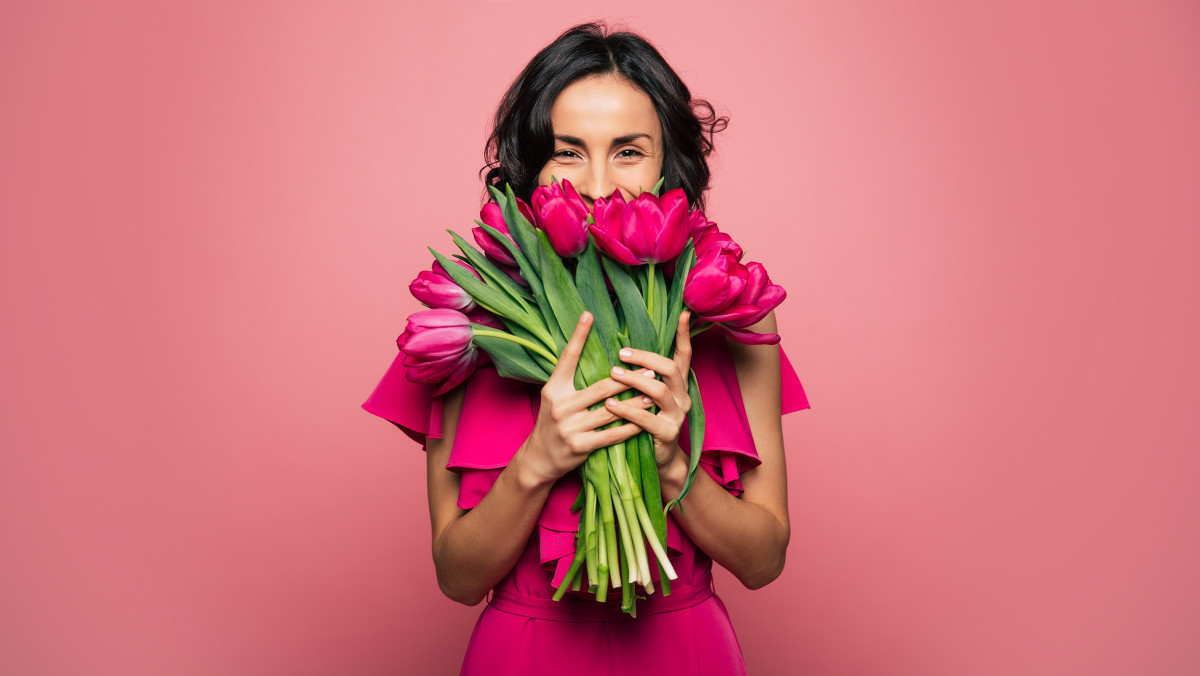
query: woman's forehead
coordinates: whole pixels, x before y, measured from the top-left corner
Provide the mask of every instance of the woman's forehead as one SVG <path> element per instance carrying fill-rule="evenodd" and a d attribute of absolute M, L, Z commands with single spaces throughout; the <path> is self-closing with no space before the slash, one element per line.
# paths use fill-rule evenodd
<path fill-rule="evenodd" d="M 615 138 L 645 134 L 657 138 L 660 131 L 659 119 L 652 102 L 647 94 L 623 78 L 613 75 L 599 75 L 580 79 L 567 86 L 555 100 L 551 110 L 551 122 L 555 135 L 571 136 L 590 141 L 610 141 Z"/>

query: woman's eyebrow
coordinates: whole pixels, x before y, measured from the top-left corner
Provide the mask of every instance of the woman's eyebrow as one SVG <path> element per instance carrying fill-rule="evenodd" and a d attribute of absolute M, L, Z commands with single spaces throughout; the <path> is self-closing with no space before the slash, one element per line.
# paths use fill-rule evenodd
<path fill-rule="evenodd" d="M 613 146 L 625 144 L 632 142 L 641 138 L 644 138 L 653 142 L 653 138 L 648 133 L 635 133 L 614 138 L 612 142 Z"/>
<path fill-rule="evenodd" d="M 613 146 L 629 143 L 643 138 L 653 142 L 653 137 L 646 133 L 641 132 L 615 137 L 612 141 Z M 554 138 L 559 141 L 571 145 L 586 147 L 586 145 L 582 139 L 578 137 L 560 134 L 555 134 Z"/>

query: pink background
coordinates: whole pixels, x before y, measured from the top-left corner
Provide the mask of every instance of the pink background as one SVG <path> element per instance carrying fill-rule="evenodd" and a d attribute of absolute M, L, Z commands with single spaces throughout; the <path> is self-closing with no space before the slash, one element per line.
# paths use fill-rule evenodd
<path fill-rule="evenodd" d="M 593 16 L 622 19 L 651 37 L 694 89 L 733 117 L 720 141 L 710 213 L 791 292 L 778 318 L 814 409 L 786 419 L 793 531 L 788 570 L 768 589 L 748 593 L 723 571 L 718 577 L 753 674 L 1186 674 L 1200 672 L 1200 426 L 1196 425 L 1200 294 L 1200 7 L 1191 2 L 857 2 L 693 3 L 687 11 L 629 2 L 300 3 L 8 2 L 0 9 L 0 291 L 4 312 L 0 490 L 0 669 L 7 674 L 453 674 L 478 611 L 444 600 L 433 581 L 421 453 L 394 428 L 357 408 L 396 351 L 392 341 L 415 306 L 405 288 L 449 227 L 465 233 L 478 208 L 482 141 L 496 100 L 527 59 L 565 27 Z"/>

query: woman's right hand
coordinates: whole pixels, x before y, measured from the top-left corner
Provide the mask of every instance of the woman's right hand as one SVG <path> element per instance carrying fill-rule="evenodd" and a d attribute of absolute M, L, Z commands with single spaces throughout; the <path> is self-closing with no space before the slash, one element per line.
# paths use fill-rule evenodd
<path fill-rule="evenodd" d="M 583 463 L 591 452 L 631 438 L 642 429 L 635 424 L 629 423 L 606 429 L 596 429 L 621 419 L 602 406 L 592 410 L 593 406 L 630 388 L 608 377 L 579 391 L 575 389 L 574 378 L 578 362 L 592 324 L 592 314 L 583 312 L 554 369 L 541 391 L 540 407 L 533 431 L 515 455 L 513 461 L 519 468 L 523 483 L 528 486 L 548 485 Z M 641 396 L 628 400 L 630 405 L 646 408 L 650 405 Z"/>

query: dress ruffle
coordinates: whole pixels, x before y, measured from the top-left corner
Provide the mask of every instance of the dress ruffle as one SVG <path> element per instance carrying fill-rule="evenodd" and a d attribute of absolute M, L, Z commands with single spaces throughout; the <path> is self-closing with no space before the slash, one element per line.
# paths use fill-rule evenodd
<path fill-rule="evenodd" d="M 461 476 L 458 506 L 463 509 L 474 508 L 490 489 L 505 466 L 533 429 L 539 405 L 540 386 L 500 377 L 489 364 L 478 369 L 465 384 L 464 400 L 447 467 Z M 742 493 L 741 474 L 761 463 L 754 444 L 732 358 L 721 335 L 709 331 L 693 338 L 693 366 L 708 422 L 699 466 L 734 495 Z M 434 386 L 409 382 L 399 354 L 363 406 L 364 410 L 391 421 L 424 447 L 428 438 L 442 438 L 442 398 L 432 396 Z M 537 522 L 541 566 L 554 569 L 554 586 L 562 580 L 574 554 L 578 515 L 569 510 L 581 487 L 577 473 L 571 472 L 555 484 Z M 780 346 L 781 376 L 781 414 L 809 408 L 806 394 L 788 358 Z M 667 544 L 673 564 L 689 547 L 674 520 L 669 518 Z M 685 427 L 679 443 L 686 453 L 689 448 Z M 691 565 L 685 560 L 678 565 Z"/>

